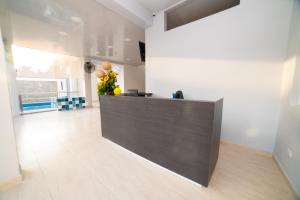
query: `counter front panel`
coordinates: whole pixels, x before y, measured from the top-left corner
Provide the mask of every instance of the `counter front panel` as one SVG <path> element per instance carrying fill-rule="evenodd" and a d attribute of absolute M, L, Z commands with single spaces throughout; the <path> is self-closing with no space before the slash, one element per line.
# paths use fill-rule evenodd
<path fill-rule="evenodd" d="M 100 103 L 102 132 L 102 136 L 139 155 L 170 170 L 207 187 L 218 158 L 222 115 L 222 109 L 223 99 L 215 102 L 203 101 L 195 101 L 164 99 L 148 98 L 126 97 L 100 96 Z"/>

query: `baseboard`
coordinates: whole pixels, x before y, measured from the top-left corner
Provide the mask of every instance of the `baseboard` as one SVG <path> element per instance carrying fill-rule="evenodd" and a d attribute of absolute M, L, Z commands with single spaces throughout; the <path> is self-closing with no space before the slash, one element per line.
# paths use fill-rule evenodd
<path fill-rule="evenodd" d="M 300 195 L 297 191 L 295 186 L 293 185 L 291 180 L 289 178 L 283 167 L 278 158 L 274 153 L 273 156 L 272 156 L 275 162 L 283 175 L 285 177 L 287 182 L 290 186 L 295 194 L 296 198 L 299 200 L 300 200 Z"/>
<path fill-rule="evenodd" d="M 2 183 L 0 183 L 0 190 L 5 190 L 10 188 L 21 183 L 22 181 L 23 180 L 21 175 L 15 178 Z"/>
<path fill-rule="evenodd" d="M 256 154 L 268 157 L 272 157 L 273 155 L 273 154 L 267 151 L 260 150 L 250 147 L 245 146 L 238 144 L 231 143 L 223 140 L 219 141 L 222 143 L 220 144 L 226 144 L 237 147 L 238 148 L 240 148 L 248 151 L 255 152 Z"/>

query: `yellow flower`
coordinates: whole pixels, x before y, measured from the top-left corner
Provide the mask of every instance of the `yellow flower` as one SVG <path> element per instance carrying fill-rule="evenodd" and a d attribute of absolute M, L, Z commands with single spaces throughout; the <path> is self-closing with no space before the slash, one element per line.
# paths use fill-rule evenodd
<path fill-rule="evenodd" d="M 97 88 L 98 90 L 102 87 L 103 83 L 101 80 L 99 83 L 98 81 Z"/>
<path fill-rule="evenodd" d="M 119 95 L 121 94 L 121 89 L 118 87 L 117 86 L 114 90 L 114 94 L 118 96 Z"/>
<path fill-rule="evenodd" d="M 109 73 L 109 75 L 110 77 L 115 78 L 116 78 L 116 73 L 112 71 Z"/>
<path fill-rule="evenodd" d="M 109 76 L 107 76 L 104 78 L 104 82 L 107 82 L 109 80 Z"/>

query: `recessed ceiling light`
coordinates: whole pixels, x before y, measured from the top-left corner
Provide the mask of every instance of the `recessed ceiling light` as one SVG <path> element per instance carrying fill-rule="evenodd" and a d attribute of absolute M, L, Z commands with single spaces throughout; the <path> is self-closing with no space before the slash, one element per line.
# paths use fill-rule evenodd
<path fill-rule="evenodd" d="M 124 39 L 126 42 L 130 42 L 131 40 L 131 38 L 126 38 Z"/>
<path fill-rule="evenodd" d="M 71 19 L 73 22 L 80 23 L 82 22 L 81 18 L 80 18 L 76 16 L 72 16 Z"/>
<path fill-rule="evenodd" d="M 106 47 L 110 49 L 114 47 L 110 45 Z"/>
<path fill-rule="evenodd" d="M 102 53 L 98 51 L 95 53 L 98 54 L 98 55 Z"/>
<path fill-rule="evenodd" d="M 68 36 L 68 33 L 64 32 L 65 31 L 61 31 L 58 33 L 62 36 Z"/>

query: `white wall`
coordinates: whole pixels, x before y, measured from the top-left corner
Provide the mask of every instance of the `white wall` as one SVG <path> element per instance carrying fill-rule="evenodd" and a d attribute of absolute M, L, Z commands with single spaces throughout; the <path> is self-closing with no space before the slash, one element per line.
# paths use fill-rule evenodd
<path fill-rule="evenodd" d="M 277 140 L 274 153 L 276 158 L 298 195 L 300 198 L 300 176 L 299 172 L 300 166 L 300 103 L 300 56 L 300 1 L 296 0 L 294 6 L 290 32 L 290 36 L 288 52 L 288 59 L 285 64 L 284 69 L 283 90 L 283 94 L 281 106 L 281 111 L 278 132 Z M 290 150 L 292 154 L 288 155 Z"/>
<path fill-rule="evenodd" d="M 0 30 L 0 92 L 1 96 L 0 105 L 0 114 L 1 112 L 0 119 L 0 184 L 20 176 L 18 158 L 16 148 L 15 138 L 13 124 L 11 107 L 10 102 L 10 95 L 8 85 L 8 74 L 7 67 L 4 55 L 5 55 L 4 48 L 2 40 L 1 29 Z"/>
<path fill-rule="evenodd" d="M 11 57 L 12 52 L 11 51 L 11 46 L 13 39 L 13 37 L 11 25 L 11 19 L 8 7 L 7 2 L 6 0 L 1 0 L 0 3 L 0 24 L 2 28 L 2 31 L 3 41 L 5 41 L 4 45 L 5 51 L 9 58 L 7 64 L 7 81 L 10 95 L 12 112 L 13 116 L 16 116 L 20 114 L 19 102 L 18 93 L 16 85 L 16 72 L 13 66 L 13 63 Z"/>
<path fill-rule="evenodd" d="M 278 124 L 280 101 L 280 93 L 283 65 L 283 60 L 285 59 L 290 17 L 292 8 L 292 1 L 272 0 L 241 0 L 241 5 L 164 33 L 164 16 L 162 12 L 154 18 L 153 27 L 146 29 L 146 91 L 165 97 L 171 97 L 172 92 L 181 89 L 187 99 L 214 99 L 224 97 L 222 133 L 222 139 L 231 142 L 268 151 L 273 151 Z"/>
<path fill-rule="evenodd" d="M 20 106 L 19 97 L 19 92 L 17 88 L 16 76 L 17 78 L 16 72 L 14 68 L 13 63 L 7 63 L 8 67 L 8 78 L 7 76 L 8 82 L 8 87 L 9 87 L 11 103 L 12 115 L 15 117 L 21 114 Z"/>
<path fill-rule="evenodd" d="M 128 92 L 128 89 L 137 89 L 144 92 L 145 90 L 145 65 L 135 66 L 133 66 L 125 65 L 124 70 L 124 84 L 125 88 L 124 92 Z"/>

